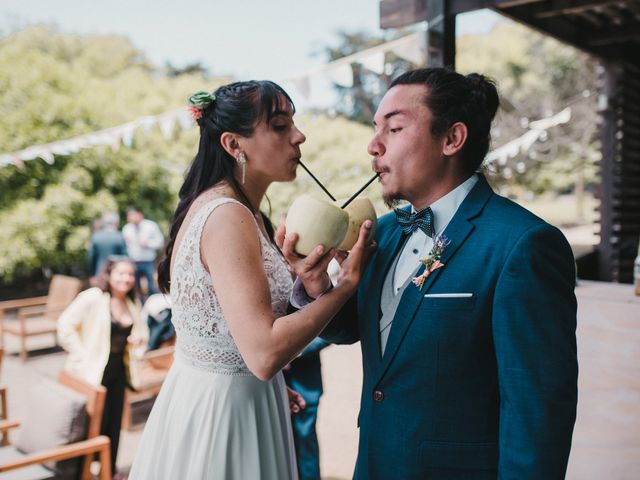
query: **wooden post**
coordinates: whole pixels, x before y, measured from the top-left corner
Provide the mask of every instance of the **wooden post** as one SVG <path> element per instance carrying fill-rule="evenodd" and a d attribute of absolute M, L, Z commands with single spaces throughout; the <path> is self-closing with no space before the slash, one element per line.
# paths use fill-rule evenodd
<path fill-rule="evenodd" d="M 380 9 L 380 28 L 384 29 L 391 28 L 399 28 L 424 21 L 426 17 L 427 0 L 381 0 L 379 5 Z"/>
<path fill-rule="evenodd" d="M 427 20 L 428 28 L 426 35 L 426 66 L 448 66 L 455 69 L 455 14 L 450 11 L 448 0 L 380 0 L 380 28 L 398 28 Z"/>
<path fill-rule="evenodd" d="M 426 34 L 427 66 L 434 67 L 443 66 L 447 66 L 455 69 L 455 15 L 450 14 L 448 10 L 447 0 L 430 0 L 427 2 L 426 17 L 428 28 Z"/>
<path fill-rule="evenodd" d="M 614 170 L 617 153 L 617 141 L 616 136 L 618 112 L 619 107 L 617 94 L 621 76 L 621 70 L 612 64 L 603 64 L 602 82 L 600 96 L 598 102 L 602 121 L 601 128 L 601 149 L 602 157 L 600 161 L 600 182 L 598 194 L 600 202 L 599 212 L 600 216 L 600 242 L 598 250 L 598 279 L 605 281 L 613 281 L 616 276 L 613 270 L 613 260 L 615 249 L 615 236 L 613 219 L 614 215 L 613 199 L 614 193 Z"/>

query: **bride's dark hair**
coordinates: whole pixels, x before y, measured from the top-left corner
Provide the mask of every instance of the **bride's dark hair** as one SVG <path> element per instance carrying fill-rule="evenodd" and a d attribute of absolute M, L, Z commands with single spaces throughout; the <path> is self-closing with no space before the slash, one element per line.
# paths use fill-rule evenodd
<path fill-rule="evenodd" d="M 205 190 L 220 182 L 226 182 L 233 188 L 242 203 L 256 213 L 235 176 L 236 161 L 221 145 L 220 138 L 223 132 L 235 133 L 247 137 L 252 135 L 257 124 L 264 118 L 268 123 L 285 100 L 295 112 L 292 100 L 281 87 L 270 81 L 247 81 L 228 84 L 217 89 L 196 117 L 200 130 L 200 137 L 198 151 L 186 175 L 185 180 L 179 192 L 179 202 L 174 215 L 164 255 L 158 267 L 158 283 L 162 292 L 167 293 L 170 287 L 170 263 L 177 234 L 193 201 Z M 273 238 L 273 228 L 269 218 L 260 211 L 269 234 Z"/>

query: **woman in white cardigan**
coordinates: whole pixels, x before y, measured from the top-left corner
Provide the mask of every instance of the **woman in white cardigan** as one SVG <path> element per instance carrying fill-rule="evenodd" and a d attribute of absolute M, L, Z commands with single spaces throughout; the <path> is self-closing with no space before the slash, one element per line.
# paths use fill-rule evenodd
<path fill-rule="evenodd" d="M 128 257 L 110 257 L 105 263 L 101 271 L 97 286 L 81 292 L 62 314 L 58 321 L 58 341 L 69 354 L 65 369 L 75 375 L 94 385 L 104 385 L 107 390 L 101 433 L 111 438 L 111 453 L 112 471 L 115 472 L 116 458 L 119 440 L 125 390 L 126 385 L 136 386 L 137 381 L 135 369 L 131 368 L 134 362 L 134 349 L 145 348 L 148 331 L 146 323 L 141 317 L 139 304 L 135 297 L 135 283 L 134 264 Z"/>

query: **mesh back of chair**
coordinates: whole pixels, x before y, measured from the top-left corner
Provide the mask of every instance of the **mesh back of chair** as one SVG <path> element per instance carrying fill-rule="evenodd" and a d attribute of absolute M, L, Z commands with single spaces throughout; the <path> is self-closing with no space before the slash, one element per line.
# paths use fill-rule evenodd
<path fill-rule="evenodd" d="M 87 397 L 81 393 L 48 378 L 42 378 L 32 386 L 30 393 L 25 400 L 27 415 L 23 420 L 20 429 L 17 433 L 14 445 L 21 452 L 25 454 L 34 453 L 79 441 L 87 438 Z M 82 458 L 46 463 L 47 468 L 57 471 L 56 479 L 74 480 L 78 478 L 82 465 Z"/>
<path fill-rule="evenodd" d="M 81 280 L 73 277 L 62 275 L 53 275 L 49 288 L 47 302 L 46 317 L 57 318 L 64 308 L 70 304 L 80 291 L 82 284 Z"/>

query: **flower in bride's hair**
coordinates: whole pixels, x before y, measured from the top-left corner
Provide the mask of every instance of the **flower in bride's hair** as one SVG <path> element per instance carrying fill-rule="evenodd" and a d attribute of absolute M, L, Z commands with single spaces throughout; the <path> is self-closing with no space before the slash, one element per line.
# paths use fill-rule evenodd
<path fill-rule="evenodd" d="M 204 110 L 214 102 L 216 98 L 215 94 L 213 92 L 199 91 L 188 97 L 189 109 L 194 120 L 198 120 L 203 116 Z"/>
<path fill-rule="evenodd" d="M 197 120 L 203 117 L 203 111 L 193 106 L 189 106 L 188 108 L 190 113 L 193 120 Z"/>

